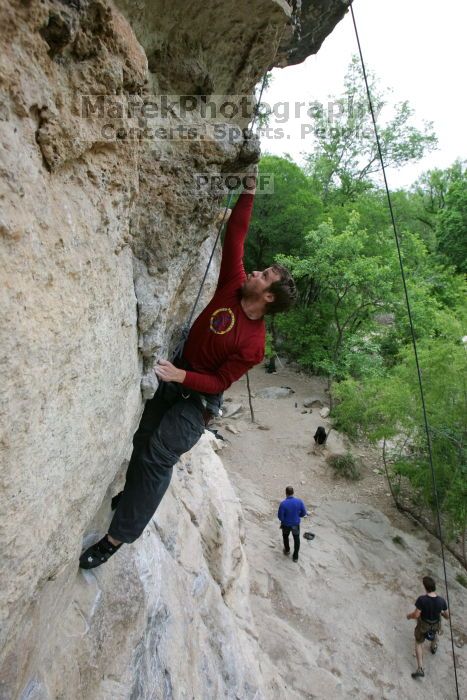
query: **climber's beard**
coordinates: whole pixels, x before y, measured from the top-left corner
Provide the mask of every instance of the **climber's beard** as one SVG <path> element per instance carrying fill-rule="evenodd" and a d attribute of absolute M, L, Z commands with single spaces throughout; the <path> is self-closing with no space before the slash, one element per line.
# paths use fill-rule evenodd
<path fill-rule="evenodd" d="M 256 280 L 251 273 L 247 277 L 241 288 L 241 298 L 245 300 L 254 300 L 260 298 L 261 296 L 260 290 L 258 288 L 257 278 Z"/>

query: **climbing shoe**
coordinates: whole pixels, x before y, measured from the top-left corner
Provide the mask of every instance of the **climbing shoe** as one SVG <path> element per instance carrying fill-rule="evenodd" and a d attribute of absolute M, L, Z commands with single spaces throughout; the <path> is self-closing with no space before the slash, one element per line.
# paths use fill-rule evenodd
<path fill-rule="evenodd" d="M 289 555 L 290 553 L 290 549 L 285 549 L 284 547 L 283 551 L 284 555 Z"/>
<path fill-rule="evenodd" d="M 293 560 L 294 562 L 298 562 L 298 555 L 293 555 Z"/>
<path fill-rule="evenodd" d="M 120 501 L 123 494 L 123 491 L 121 491 L 115 495 L 111 500 L 111 508 L 114 512 L 115 511 Z"/>
<path fill-rule="evenodd" d="M 411 674 L 412 678 L 417 679 L 415 678 L 423 677 L 425 676 L 423 668 L 418 668 L 416 671 Z"/>
<path fill-rule="evenodd" d="M 432 643 L 430 648 L 431 652 L 433 655 L 436 654 L 438 646 L 437 643 Z"/>
<path fill-rule="evenodd" d="M 92 569 L 104 563 L 120 548 L 122 543 L 118 545 L 114 545 L 108 540 L 107 535 L 87 549 L 81 554 L 79 566 L 84 569 Z"/>

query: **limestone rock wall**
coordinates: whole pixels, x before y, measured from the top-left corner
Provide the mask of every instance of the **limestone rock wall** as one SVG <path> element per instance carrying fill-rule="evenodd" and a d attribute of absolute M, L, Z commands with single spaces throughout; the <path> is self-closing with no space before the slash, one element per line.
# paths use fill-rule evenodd
<path fill-rule="evenodd" d="M 102 569 L 77 574 L 75 562 L 69 561 L 48 580 L 36 595 L 35 616 L 16 632 L 21 642 L 21 650 L 4 670 L 4 697 L 88 699 L 93 700 L 128 698 L 151 700 L 162 698 L 254 698 L 285 697 L 283 684 L 261 657 L 250 609 L 248 569 L 243 549 L 244 529 L 241 507 L 220 461 L 212 449 L 214 438 L 206 434 L 192 453 L 183 457 L 177 468 L 170 491 L 137 546 L 123 548 Z M 107 496 L 95 517 L 89 537 L 106 528 L 110 512 L 110 500 Z M 12 671 L 21 670 L 21 684 L 16 686 Z"/>
<path fill-rule="evenodd" d="M 150 535 L 92 582 L 77 573 L 76 561 L 85 534 L 106 527 L 106 494 L 115 489 L 115 477 L 128 454 L 144 396 L 154 391 L 153 358 L 167 355 L 190 308 L 212 243 L 221 195 L 195 189 L 195 173 L 236 172 L 255 155 L 241 135 L 252 114 L 231 118 L 237 139 L 214 139 L 210 119 L 197 112 L 189 118 L 206 129 L 206 139 L 192 141 L 137 138 L 103 137 L 103 122 L 93 100 L 105 95 L 113 105 L 163 94 L 251 94 L 262 73 L 276 63 L 284 65 L 315 51 L 346 9 L 340 0 L 317 0 L 302 4 L 275 0 L 258 0 L 253 14 L 247 1 L 198 3 L 158 0 L 112 3 L 105 0 L 0 0 L 0 172 L 1 356 L 0 449 L 1 461 L 0 696 L 34 698 L 71 697 L 190 697 L 201 676 L 223 689 L 214 697 L 235 696 L 230 688 L 253 686 L 250 670 L 228 671 L 231 684 L 215 675 L 228 668 L 222 636 L 215 647 L 216 663 L 205 659 L 206 673 L 190 676 L 192 663 L 173 667 L 158 651 L 164 633 L 172 646 L 176 635 L 168 623 L 178 605 L 180 650 L 187 643 L 181 601 L 188 596 L 196 609 L 192 580 L 181 573 L 172 589 L 166 578 L 170 547 L 151 526 Z M 227 628 L 222 612 L 213 620 L 197 611 L 198 625 L 207 639 L 210 622 L 218 635 Z M 111 120 L 115 127 L 146 126 L 144 117 L 129 118 L 126 110 Z M 175 109 L 166 117 L 167 124 L 179 125 L 181 118 Z M 178 518 L 171 530 L 174 541 L 182 542 Z M 214 268 L 204 294 L 211 293 L 215 274 Z M 231 641 L 243 649 L 240 632 Z M 116 622 L 109 612 L 113 606 L 119 612 Z M 91 682 L 99 677 L 100 695 Z M 194 655 L 201 633 L 193 638 Z M 71 671 L 58 679 L 68 662 Z M 51 670 L 45 679 L 42 674 L 46 663 Z M 86 95 L 92 109 L 83 109 Z"/>

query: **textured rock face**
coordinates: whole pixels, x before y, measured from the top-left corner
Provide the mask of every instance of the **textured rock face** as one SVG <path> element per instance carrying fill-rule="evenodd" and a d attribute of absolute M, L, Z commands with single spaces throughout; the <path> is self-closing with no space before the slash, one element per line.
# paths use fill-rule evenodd
<path fill-rule="evenodd" d="M 137 547 L 125 547 L 101 569 L 76 575 L 76 562 L 69 562 L 46 583 L 38 595 L 33 636 L 30 624 L 16 632 L 21 641 L 21 655 L 29 651 L 29 664 L 24 670 L 24 682 L 16 689 L 20 697 L 39 698 L 135 699 L 225 697 L 246 699 L 276 697 L 281 685 L 272 678 L 265 680 L 249 605 L 248 569 L 243 550 L 243 516 L 240 505 L 219 459 L 212 450 L 213 438 L 206 435 L 192 453 L 184 457 L 178 465 L 171 489 Z M 94 528 L 105 529 L 111 511 L 108 497 L 94 521 Z M 12 678 L 15 665 L 22 663 L 19 654 L 5 670 L 4 681 L 11 677 L 10 693 L 15 686 Z"/>
<path fill-rule="evenodd" d="M 325 38 L 329 33 L 330 27 L 334 27 L 343 17 L 351 0 L 339 0 L 339 2 L 333 2 L 329 0 L 291 0 L 292 15 L 290 24 L 280 43 L 275 64 L 284 66 L 297 64 L 305 60 L 309 55 L 317 52 Z"/>
<path fill-rule="evenodd" d="M 160 619 L 171 619 L 176 604 L 181 617 L 179 646 L 185 650 L 184 613 L 179 601 L 195 595 L 182 574 L 173 588 L 151 577 L 165 574 L 169 548 L 154 531 L 123 562 L 96 579 L 76 577 L 76 561 L 84 534 L 105 524 L 99 512 L 128 453 L 141 408 L 141 381 L 146 396 L 154 390 L 151 366 L 156 356 L 166 356 L 189 310 L 212 243 L 220 195 L 194 188 L 195 173 L 236 172 L 252 155 L 241 134 L 250 113 L 231 119 L 237 139 L 214 139 L 210 117 L 195 111 L 189 118 L 206 129 L 205 140 L 120 138 L 118 129 L 145 125 L 145 115 L 129 118 L 127 109 L 111 117 L 112 136 L 102 133 L 109 114 L 99 117 L 96 99 L 107 96 L 112 107 L 169 91 L 175 94 L 250 94 L 265 67 L 295 59 L 300 42 L 296 8 L 280 0 L 259 1 L 253 17 L 246 2 L 198 4 L 179 1 L 117 2 L 118 7 L 104 0 L 0 0 L 0 169 L 0 240 L 2 305 L 1 486 L 0 523 L 1 557 L 0 694 L 7 698 L 24 689 L 24 697 L 136 697 L 157 697 L 147 688 L 166 684 L 168 698 L 175 682 L 185 684 L 174 697 L 188 697 L 204 674 L 191 677 L 191 662 L 166 672 L 168 662 L 159 652 Z M 338 19 L 329 10 L 344 12 L 340 0 L 307 4 L 321 16 L 308 52 L 313 52 Z M 225 665 L 224 642 L 219 636 L 215 670 L 204 675 L 209 684 Z M 99 695 L 92 695 L 91 679 L 104 676 Z M 220 612 L 212 626 L 220 632 L 228 627 Z M 165 122 L 177 126 L 182 119 L 175 109 Z M 240 686 L 239 665 L 229 675 Z M 45 662 L 52 668 L 46 679 L 41 675 Z M 66 659 L 71 668 L 58 683 Z M 113 605 L 119 613 L 116 622 L 108 611 Z M 206 285 L 206 295 L 212 290 L 213 272 Z M 152 648 L 157 661 L 150 671 Z M 239 633 L 230 643 L 241 645 Z M 253 683 L 246 670 L 244 684 Z M 156 601 L 155 586 L 164 602 Z M 178 520 L 172 535 L 178 537 Z"/>

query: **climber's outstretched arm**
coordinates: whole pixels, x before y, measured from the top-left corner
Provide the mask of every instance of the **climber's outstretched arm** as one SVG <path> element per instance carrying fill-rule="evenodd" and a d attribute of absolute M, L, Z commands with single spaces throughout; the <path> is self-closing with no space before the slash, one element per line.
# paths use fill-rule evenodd
<path fill-rule="evenodd" d="M 256 177 L 253 175 L 247 177 L 251 179 L 252 188 L 244 191 L 239 197 L 233 209 L 228 222 L 223 247 L 222 258 L 218 282 L 218 289 L 233 281 L 237 281 L 241 284 L 244 280 L 245 274 L 243 263 L 244 245 L 250 221 L 253 208 L 255 188 L 252 182 L 256 183 Z"/>

